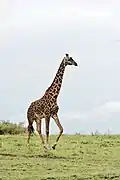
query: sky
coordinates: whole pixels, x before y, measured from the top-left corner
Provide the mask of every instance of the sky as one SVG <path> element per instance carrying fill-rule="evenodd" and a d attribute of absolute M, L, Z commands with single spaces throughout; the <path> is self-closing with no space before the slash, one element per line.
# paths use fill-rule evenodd
<path fill-rule="evenodd" d="M 120 73 L 120 12 L 119 10 L 120 4 L 119 0 L 75 0 L 57 1 L 53 0 L 49 1 L 35 0 L 23 0 L 19 1 L 11 0 L 2 0 L 0 3 L 0 80 L 0 120 L 9 120 L 13 122 L 24 122 L 27 126 L 27 120 L 26 115 L 27 109 L 31 102 L 41 97 L 52 81 L 66 52 L 69 53 L 78 64 L 78 67 L 67 67 L 66 69 L 62 86 L 58 100 L 59 108 L 60 106 L 59 115 L 60 121 L 64 128 L 64 133 L 89 133 L 94 132 L 97 130 L 101 133 L 106 133 L 109 129 L 111 133 L 120 133 L 120 85 L 119 81 Z M 51 118 L 50 131 L 52 133 L 58 133 L 58 129 L 54 121 Z M 43 121 L 43 130 L 45 130 L 44 123 Z"/>

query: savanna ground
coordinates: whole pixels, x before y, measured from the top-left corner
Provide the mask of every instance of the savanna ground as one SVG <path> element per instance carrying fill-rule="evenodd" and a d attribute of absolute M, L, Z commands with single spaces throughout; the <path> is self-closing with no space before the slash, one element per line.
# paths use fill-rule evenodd
<path fill-rule="evenodd" d="M 31 136 L 30 148 L 28 149 L 26 146 L 26 135 L 1 135 L 0 139 L 2 143 L 2 147 L 0 147 L 0 180 L 55 180 L 85 180 L 85 179 L 89 180 L 116 179 L 114 180 L 120 179 L 120 136 L 114 135 L 98 135 L 94 136 L 88 135 L 63 135 L 60 140 L 58 145 L 55 150 L 51 150 L 46 153 L 44 152 L 38 135 Z M 50 136 L 50 144 L 54 143 L 56 136 Z"/>

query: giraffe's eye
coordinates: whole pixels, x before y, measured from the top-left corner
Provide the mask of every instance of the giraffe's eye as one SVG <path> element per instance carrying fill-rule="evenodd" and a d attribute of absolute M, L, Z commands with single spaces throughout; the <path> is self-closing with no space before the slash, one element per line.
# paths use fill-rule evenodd
<path fill-rule="evenodd" d="M 68 60 L 67 64 L 70 65 L 72 65 L 72 61 L 70 60 Z"/>

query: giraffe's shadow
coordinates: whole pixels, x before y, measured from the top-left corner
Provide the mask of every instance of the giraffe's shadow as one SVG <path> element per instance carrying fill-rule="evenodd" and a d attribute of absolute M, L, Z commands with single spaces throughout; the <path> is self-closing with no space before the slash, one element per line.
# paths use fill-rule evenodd
<path fill-rule="evenodd" d="M 30 155 L 19 154 L 7 153 L 0 153 L 0 156 L 9 157 L 17 157 L 30 158 L 44 158 L 55 159 L 59 159 L 63 160 L 61 159 L 65 160 L 70 159 L 70 157 L 58 156 L 51 154 L 38 154 L 40 155 L 36 154 L 38 155 L 32 155 L 34 154 Z"/>

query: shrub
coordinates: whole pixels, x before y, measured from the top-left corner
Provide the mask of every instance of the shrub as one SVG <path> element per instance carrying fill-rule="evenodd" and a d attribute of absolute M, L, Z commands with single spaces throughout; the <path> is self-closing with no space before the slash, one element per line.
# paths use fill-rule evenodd
<path fill-rule="evenodd" d="M 20 134 L 25 133 L 25 131 L 24 124 L 22 123 L 17 124 L 13 123 L 11 123 L 8 121 L 3 121 L 1 122 L 0 123 L 0 135 L 7 134 L 13 135 L 14 134 Z"/>

